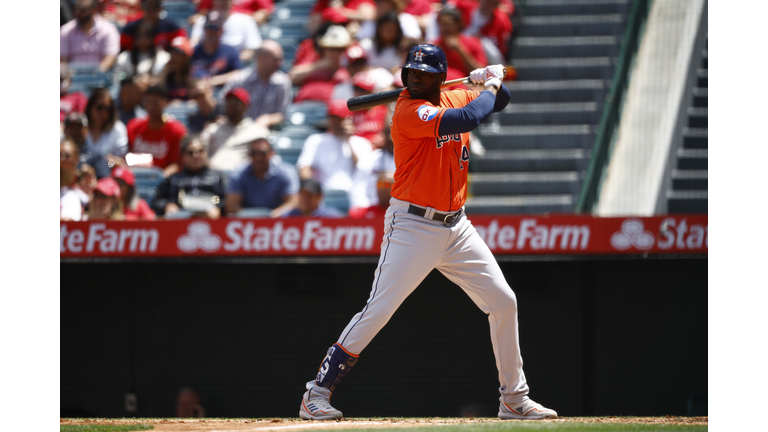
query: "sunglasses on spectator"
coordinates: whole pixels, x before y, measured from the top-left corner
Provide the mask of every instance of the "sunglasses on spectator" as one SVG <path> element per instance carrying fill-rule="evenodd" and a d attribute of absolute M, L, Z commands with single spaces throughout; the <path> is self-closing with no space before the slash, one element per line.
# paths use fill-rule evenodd
<path fill-rule="evenodd" d="M 192 156 L 199 154 L 204 154 L 206 150 L 202 149 L 194 149 L 192 150 L 186 150 L 184 153 L 184 154 Z"/>
<path fill-rule="evenodd" d="M 257 155 L 261 156 L 265 156 L 269 154 L 270 152 L 268 151 L 252 150 L 247 153 L 251 156 L 255 156 Z"/>
<path fill-rule="evenodd" d="M 111 107 L 107 105 L 96 105 L 95 108 L 99 111 L 107 112 L 111 110 Z"/>

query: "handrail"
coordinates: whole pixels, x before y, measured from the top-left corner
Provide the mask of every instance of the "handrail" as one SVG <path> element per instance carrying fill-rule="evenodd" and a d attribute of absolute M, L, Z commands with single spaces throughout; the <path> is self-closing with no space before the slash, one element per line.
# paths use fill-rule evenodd
<path fill-rule="evenodd" d="M 638 50 L 642 29 L 647 18 L 652 0 L 633 0 L 627 20 L 627 24 L 623 37 L 623 41 L 610 89 L 606 99 L 594 144 L 592 150 L 592 155 L 576 207 L 576 213 L 584 213 L 592 211 L 599 198 L 599 191 L 607 164 L 613 138 L 619 125 L 620 115 L 629 85 L 631 72 L 630 68 Z"/>

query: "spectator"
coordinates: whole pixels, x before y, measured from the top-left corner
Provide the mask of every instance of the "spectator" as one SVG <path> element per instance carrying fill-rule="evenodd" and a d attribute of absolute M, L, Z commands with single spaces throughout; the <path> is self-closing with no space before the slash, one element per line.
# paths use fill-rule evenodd
<path fill-rule="evenodd" d="M 93 197 L 90 204 L 87 216 L 87 220 L 124 220 L 122 199 L 120 199 L 121 195 L 120 188 L 116 181 L 111 176 L 98 180 L 97 185 L 93 192 Z"/>
<path fill-rule="evenodd" d="M 63 122 L 67 114 L 72 113 L 84 113 L 88 98 L 83 92 L 76 92 L 70 93 L 69 91 L 71 83 L 71 74 L 67 65 L 63 64 L 60 67 L 60 122 Z"/>
<path fill-rule="evenodd" d="M 320 59 L 310 64 L 306 64 L 293 67 L 289 73 L 294 85 L 301 86 L 293 102 L 299 102 L 306 100 L 330 101 L 334 86 L 350 78 L 346 69 L 341 66 L 340 60 L 346 49 L 351 43 L 351 39 L 346 29 L 341 26 L 335 25 L 330 27 L 324 36 L 318 42 L 320 49 Z"/>
<path fill-rule="evenodd" d="M 127 23 L 142 18 L 142 10 L 141 5 L 142 1 L 138 0 L 99 0 L 99 13 L 106 19 L 121 28 L 125 27 Z"/>
<path fill-rule="evenodd" d="M 155 214 L 144 199 L 140 198 L 136 189 L 135 176 L 129 167 L 116 167 L 112 173 L 112 178 L 115 179 L 119 186 L 125 220 L 155 220 Z"/>
<path fill-rule="evenodd" d="M 365 21 L 376 19 L 376 5 L 370 0 L 341 0 L 341 2 L 330 0 L 318 0 L 312 10 L 308 25 L 310 33 L 314 33 L 328 17 L 328 12 L 332 12 L 337 15 L 339 15 L 345 20 L 354 22 L 356 26 Z"/>
<path fill-rule="evenodd" d="M 86 211 L 88 208 L 88 203 L 97 185 L 98 178 L 94 169 L 92 166 L 83 163 L 79 169 L 79 177 L 77 181 L 76 188 L 81 192 L 81 202 L 83 196 L 87 198 L 86 202 L 84 203 L 83 207 Z"/>
<path fill-rule="evenodd" d="M 60 144 L 60 220 L 65 221 L 77 221 L 82 220 L 83 214 L 83 206 L 80 195 L 76 190 L 76 183 L 78 179 L 77 169 L 75 167 L 76 162 L 79 158 L 75 144 L 68 140 L 64 140 Z"/>
<path fill-rule="evenodd" d="M 235 214 L 243 208 L 251 208 L 258 207 L 271 209 L 271 218 L 279 217 L 295 208 L 298 202 L 299 179 L 294 168 L 278 159 L 273 158 L 274 152 L 268 140 L 264 138 L 258 138 L 249 144 L 249 155 L 251 159 L 251 164 L 246 165 L 234 173 L 231 177 L 227 197 L 226 210 L 227 214 Z"/>
<path fill-rule="evenodd" d="M 341 66 L 346 68 L 350 78 L 336 85 L 333 90 L 330 100 L 344 99 L 348 99 L 354 96 L 354 88 L 351 77 L 355 76 L 359 73 L 368 69 L 367 55 L 361 46 L 356 44 L 348 47 L 342 56 L 340 62 Z"/>
<path fill-rule="evenodd" d="M 96 9 L 99 0 L 76 0 L 74 6 L 75 19 L 62 26 L 60 30 L 60 63 L 70 63 L 97 68 L 103 72 L 110 70 L 115 63 L 119 50 L 119 33 L 114 25 L 97 14 Z"/>
<path fill-rule="evenodd" d="M 211 166 L 215 169 L 230 172 L 248 162 L 248 147 L 250 142 L 259 137 L 266 138 L 269 133 L 268 129 L 255 123 L 251 118 L 245 116 L 246 110 L 251 103 L 251 99 L 247 91 L 240 86 L 227 92 L 225 99 L 225 116 L 210 124 L 205 128 L 200 138 L 203 144 L 208 148 L 211 158 Z"/>
<path fill-rule="evenodd" d="M 153 29 L 147 24 L 137 21 L 139 24 L 135 30 L 135 43 L 132 43 L 132 48 L 119 54 L 117 60 L 115 68 L 115 76 L 121 79 L 127 77 L 137 77 L 145 82 L 149 82 L 150 78 L 158 76 L 170 58 L 170 54 L 154 44 L 153 39 Z"/>
<path fill-rule="evenodd" d="M 196 391 L 189 387 L 183 387 L 180 392 L 177 399 L 176 406 L 177 417 L 184 418 L 193 418 L 191 417 L 200 418 L 205 417 L 205 410 L 200 404 L 200 397 Z"/>
<path fill-rule="evenodd" d="M 418 22 L 422 34 L 426 34 L 426 29 L 430 22 L 434 20 L 435 13 L 435 9 L 442 7 L 442 3 L 439 1 L 435 2 L 428 0 L 406 0 L 403 12 L 412 15 Z"/>
<path fill-rule="evenodd" d="M 236 87 L 243 87 L 250 96 L 250 102 L 246 108 L 245 115 L 260 125 L 269 128 L 281 124 L 284 120 L 286 110 L 291 101 L 292 93 L 292 85 L 291 78 L 285 73 L 280 71 L 284 58 L 283 48 L 276 42 L 271 40 L 265 40 L 262 45 L 257 51 L 257 63 L 255 69 L 250 72 L 244 70 L 222 88 L 221 95 L 228 95 L 230 91 Z M 224 97 L 218 102 L 223 103 Z"/>
<path fill-rule="evenodd" d="M 189 98 L 189 88 L 191 81 L 191 58 L 194 52 L 191 43 L 186 37 L 178 36 L 171 41 L 170 58 L 168 62 L 157 78 L 157 82 L 164 85 L 167 89 L 170 100 L 176 100 L 187 101 Z"/>
<path fill-rule="evenodd" d="M 387 105 L 379 105 L 368 109 L 357 111 L 351 115 L 356 135 L 366 139 L 370 141 L 373 149 L 381 148 L 384 143 L 384 138 L 383 134 L 385 119 L 388 113 L 388 109 Z M 356 97 L 372 94 L 376 89 L 376 83 L 373 72 L 365 71 L 357 74 L 353 77 L 352 82 L 354 89 L 353 95 Z"/>
<path fill-rule="evenodd" d="M 226 179 L 222 174 L 209 168 L 206 148 L 197 136 L 192 135 L 185 138 L 181 146 L 183 165 L 182 171 L 167 178 L 158 186 L 157 194 L 153 202 L 153 207 L 158 214 L 168 216 L 183 209 L 191 211 L 197 215 L 212 219 L 218 219 L 223 212 L 226 202 Z"/>
<path fill-rule="evenodd" d="M 480 38 L 485 48 L 486 56 L 491 63 L 504 63 L 508 55 L 508 45 L 513 29 L 511 21 L 508 14 L 501 9 L 500 0 L 480 0 L 476 2 L 473 0 L 462 0 L 461 4 L 468 5 L 468 13 L 464 16 L 468 24 L 462 33 Z M 490 44 L 486 43 L 483 39 L 487 39 Z"/>
<path fill-rule="evenodd" d="M 274 11 L 274 3 L 270 0 L 233 0 L 232 13 L 239 13 L 251 16 L 258 25 L 263 25 Z M 213 0 L 201 0 L 198 4 L 196 16 L 190 18 L 191 23 L 193 23 L 202 16 L 206 15 L 208 11 L 212 8 Z"/>
<path fill-rule="evenodd" d="M 208 12 L 207 16 L 197 20 L 192 29 L 190 38 L 193 45 L 197 45 L 200 40 L 204 37 L 204 29 L 212 12 L 217 12 L 216 16 L 223 27 L 222 33 L 219 34 L 222 44 L 232 47 L 239 55 L 240 61 L 247 62 L 254 58 L 255 50 L 261 46 L 262 42 L 258 27 L 255 21 L 244 14 L 232 12 L 232 0 L 212 0 L 212 10 Z"/>
<path fill-rule="evenodd" d="M 152 157 L 151 165 L 162 168 L 166 177 L 179 171 L 179 149 L 181 140 L 187 133 L 186 127 L 181 123 L 170 116 L 164 115 L 163 111 L 168 102 L 167 90 L 162 86 L 156 85 L 148 88 L 145 92 L 145 106 L 148 116 L 144 118 L 135 118 L 128 125 L 128 134 L 131 153 L 149 153 Z"/>
<path fill-rule="evenodd" d="M 170 48 L 170 43 L 176 37 L 181 36 L 188 37 L 186 30 L 178 25 L 174 20 L 167 18 L 161 18 L 162 7 L 161 0 L 141 0 L 141 7 L 143 14 L 140 19 L 129 22 L 122 31 L 120 36 L 121 50 L 125 51 L 129 51 L 133 49 L 139 32 L 142 27 L 146 28 L 152 36 L 152 46 L 160 46 L 167 52 Z"/>
<path fill-rule="evenodd" d="M 187 119 L 187 123 L 190 133 L 200 133 L 207 123 L 214 121 L 216 118 L 216 101 L 210 84 L 210 80 L 206 79 L 191 79 L 187 104 L 192 104 L 192 107 L 197 109 L 196 112 L 192 112 Z M 179 100 L 169 102 L 172 104 L 178 104 L 185 103 Z"/>
<path fill-rule="evenodd" d="M 125 156 L 128 151 L 128 139 L 126 127 L 118 118 L 116 105 L 108 90 L 104 88 L 98 88 L 93 90 L 86 106 L 86 114 L 88 125 L 88 134 L 85 140 L 89 148 L 105 157 L 110 166 L 125 164 Z"/>
<path fill-rule="evenodd" d="M 361 40 L 360 45 L 366 52 L 366 56 L 370 67 L 381 67 L 391 72 L 398 69 L 403 64 L 400 59 L 399 49 L 403 38 L 403 31 L 396 12 L 393 11 L 382 16 L 376 21 L 375 32 L 372 39 L 368 38 Z"/>
<path fill-rule="evenodd" d="M 310 64 L 320 59 L 319 53 L 320 49 L 318 42 L 325 34 L 331 25 L 335 24 L 331 22 L 325 22 L 313 33 L 311 37 L 304 40 L 300 43 L 294 55 L 293 67 L 306 64 Z"/>
<path fill-rule="evenodd" d="M 442 49 L 445 53 L 448 64 L 446 81 L 468 76 L 472 70 L 487 66 L 487 61 L 481 41 L 477 37 L 462 34 L 463 26 L 461 13 L 457 9 L 449 8 L 443 8 L 438 15 L 440 37 L 433 43 Z"/>
<path fill-rule="evenodd" d="M 202 42 L 195 47 L 191 59 L 192 77 L 199 79 L 210 79 L 210 85 L 214 87 L 224 85 L 237 74 L 238 70 L 243 68 L 236 49 L 220 42 L 222 31 L 223 20 L 221 14 L 216 10 L 209 12 L 205 22 L 205 30 Z"/>
<path fill-rule="evenodd" d="M 74 113 L 70 113 L 66 118 L 64 122 L 64 130 L 65 138 L 73 143 L 77 148 L 79 155 L 79 159 L 76 168 L 82 171 L 84 165 L 88 165 L 92 167 L 97 178 L 109 177 L 110 173 L 108 162 L 102 154 L 96 151 L 88 144 L 86 139 L 88 124 L 87 118 L 80 114 Z"/>
<path fill-rule="evenodd" d="M 325 190 L 334 189 L 350 192 L 353 184 L 352 179 L 358 160 L 371 152 L 371 145 L 369 141 L 354 134 L 354 127 L 351 120 L 351 113 L 346 106 L 346 101 L 340 100 L 334 100 L 329 104 L 328 113 L 328 132 L 309 136 L 305 142 L 297 163 L 300 179 L 317 178 Z"/>
<path fill-rule="evenodd" d="M 297 207 L 285 215 L 291 218 L 295 216 L 321 218 L 340 218 L 345 215 L 336 208 L 327 206 L 323 202 L 324 194 L 320 184 L 315 178 L 310 178 L 301 181 L 301 187 L 299 193 L 299 201 Z"/>
<path fill-rule="evenodd" d="M 118 115 L 121 122 L 126 125 L 133 119 L 137 117 L 142 117 L 146 116 L 146 112 L 141 104 L 146 86 L 144 82 L 140 81 L 135 77 L 127 77 L 120 80 L 120 89 L 118 98 L 115 102 L 118 111 Z"/>
<path fill-rule="evenodd" d="M 401 35 L 411 38 L 422 39 L 422 33 L 417 19 L 409 13 L 404 12 L 405 5 L 403 0 L 376 0 L 376 15 L 374 20 L 363 22 L 355 37 L 359 40 L 375 38 L 378 27 L 380 26 L 379 22 L 385 15 L 394 14 L 394 22 L 398 23 L 401 30 Z"/>
<path fill-rule="evenodd" d="M 395 163 L 394 158 L 394 147 L 388 127 L 384 132 L 385 142 L 383 148 L 375 150 L 367 156 L 361 159 L 358 163 L 354 178 L 354 186 L 350 198 L 350 205 L 349 216 L 353 218 L 366 218 L 383 217 L 389 205 L 391 187 L 394 182 Z"/>

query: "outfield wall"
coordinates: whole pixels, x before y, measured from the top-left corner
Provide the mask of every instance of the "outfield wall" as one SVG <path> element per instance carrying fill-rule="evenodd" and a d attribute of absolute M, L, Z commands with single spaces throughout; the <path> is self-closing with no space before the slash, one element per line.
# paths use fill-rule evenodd
<path fill-rule="evenodd" d="M 295 259 L 185 260 L 61 262 L 61 334 L 60 382 L 61 416 L 143 417 L 174 416 L 178 389 L 188 385 L 198 390 L 209 417 L 296 417 L 305 382 L 312 379 L 323 356 L 351 317 L 365 305 L 376 264 L 376 257 Z M 521 346 L 532 397 L 566 416 L 599 415 L 707 415 L 707 260 L 706 255 L 625 257 L 500 257 L 502 269 L 519 298 Z M 434 270 L 363 353 L 359 362 L 334 395 L 333 403 L 349 417 L 390 416 L 458 416 L 471 405 L 491 416 L 497 411 L 498 381 L 486 317 L 457 286 Z M 126 413 L 125 396 L 136 394 L 138 411 Z"/>

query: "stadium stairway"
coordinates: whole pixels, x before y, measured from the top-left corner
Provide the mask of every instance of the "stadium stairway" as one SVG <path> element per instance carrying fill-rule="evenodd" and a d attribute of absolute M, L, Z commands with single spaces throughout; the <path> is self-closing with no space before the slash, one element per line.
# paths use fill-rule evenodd
<path fill-rule="evenodd" d="M 677 153 L 669 189 L 666 191 L 667 207 L 667 213 L 706 213 L 708 209 L 708 51 L 706 41 L 701 53 L 701 58 L 697 65 L 697 73 L 694 81 L 691 100 L 687 110 L 687 123 L 682 132 L 682 144 Z"/>
<path fill-rule="evenodd" d="M 630 0 L 527 0 L 521 7 L 523 14 L 511 46 L 510 63 L 517 69 L 517 80 L 506 84 L 512 95 L 511 103 L 501 112 L 492 116 L 476 131 L 485 150 L 483 155 L 473 155 L 467 210 L 471 214 L 550 213 L 573 213 L 576 204 L 605 100 L 614 72 L 614 65 L 620 50 L 625 23 L 630 5 Z"/>

